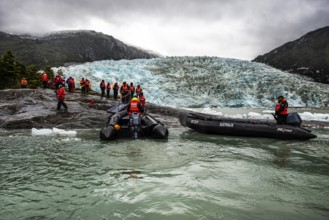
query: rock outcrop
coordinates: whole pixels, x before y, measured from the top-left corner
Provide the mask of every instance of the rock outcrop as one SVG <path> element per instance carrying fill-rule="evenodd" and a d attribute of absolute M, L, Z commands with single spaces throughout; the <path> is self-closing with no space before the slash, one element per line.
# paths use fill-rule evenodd
<path fill-rule="evenodd" d="M 289 42 L 263 55 L 257 57 L 252 61 L 264 63 L 279 69 L 286 71 L 303 75 L 314 79 L 314 81 L 324 83 L 329 83 L 329 26 L 328 26 L 308 33 L 295 41 Z"/>
<path fill-rule="evenodd" d="M 20 129 L 43 128 L 53 128 L 53 127 L 65 129 L 81 129 L 100 128 L 104 126 L 108 119 L 109 113 L 106 112 L 110 107 L 118 103 L 118 100 L 102 98 L 98 95 L 93 95 L 83 96 L 79 93 L 67 93 L 65 101 L 69 109 L 65 112 L 63 108 L 59 111 L 57 111 L 57 99 L 54 90 L 48 89 L 25 89 L 19 90 L 9 89 L 7 90 L 0 90 L 0 128 L 5 129 Z M 148 110 L 153 116 L 170 125 L 175 126 L 179 125 L 178 119 L 171 116 L 178 116 L 178 111 L 171 108 L 163 108 L 156 106 L 150 104 Z M 90 105 L 89 101 L 94 100 L 94 104 Z"/>

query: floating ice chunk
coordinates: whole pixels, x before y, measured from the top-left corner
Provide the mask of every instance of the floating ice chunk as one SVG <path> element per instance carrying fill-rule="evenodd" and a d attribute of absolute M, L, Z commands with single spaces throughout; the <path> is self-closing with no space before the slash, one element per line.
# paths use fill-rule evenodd
<path fill-rule="evenodd" d="M 311 121 L 309 120 L 322 121 L 328 121 L 329 123 L 329 114 L 318 113 L 314 113 L 314 114 L 310 112 L 302 112 L 304 113 L 299 113 L 300 117 L 301 115 L 302 120 Z"/>
<path fill-rule="evenodd" d="M 68 131 L 61 129 L 56 128 L 50 129 L 40 129 L 32 128 L 32 136 L 52 136 L 57 135 L 66 136 L 70 136 L 74 137 L 77 133 L 76 131 L 68 130 Z"/>
<path fill-rule="evenodd" d="M 38 135 L 43 136 L 49 136 L 53 134 L 53 130 L 51 129 L 40 129 L 32 128 L 32 136 L 40 136 Z"/>
<path fill-rule="evenodd" d="M 54 128 L 53 129 L 53 133 L 58 135 L 67 136 L 74 136 L 78 133 L 76 131 L 70 130 L 67 131 L 62 129 Z"/>

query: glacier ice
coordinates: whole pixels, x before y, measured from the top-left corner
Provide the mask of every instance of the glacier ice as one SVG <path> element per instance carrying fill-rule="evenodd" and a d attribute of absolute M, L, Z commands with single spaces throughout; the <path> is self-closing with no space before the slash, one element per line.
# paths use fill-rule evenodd
<path fill-rule="evenodd" d="M 66 77 L 73 76 L 76 80 L 77 84 L 83 76 L 91 81 L 93 90 L 100 91 L 99 84 L 102 79 L 112 84 L 117 81 L 121 85 L 123 81 L 132 82 L 136 85 L 140 84 L 146 96 L 147 101 L 156 104 L 178 107 L 200 108 L 209 107 L 246 107 L 257 108 L 262 107 L 266 108 L 275 106 L 275 97 L 282 95 L 286 97 L 290 106 L 297 107 L 307 107 L 312 106 L 321 107 L 329 104 L 329 90 L 328 85 L 307 81 L 296 75 L 286 73 L 263 64 L 234 59 L 211 57 L 167 57 L 163 58 L 149 59 L 125 60 L 115 61 L 111 60 L 103 61 L 99 61 L 64 67 L 53 67 L 55 73 L 60 70 Z"/>

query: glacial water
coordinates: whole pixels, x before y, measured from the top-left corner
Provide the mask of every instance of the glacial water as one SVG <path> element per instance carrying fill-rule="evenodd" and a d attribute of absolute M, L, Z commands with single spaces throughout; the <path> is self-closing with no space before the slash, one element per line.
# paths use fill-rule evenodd
<path fill-rule="evenodd" d="M 287 141 L 270 139 L 217 136 L 200 134 L 183 127 L 170 127 L 170 137 L 167 141 L 147 140 L 119 140 L 112 142 L 103 142 L 98 139 L 98 129 L 88 130 L 77 130 L 69 133 L 59 132 L 54 136 L 43 135 L 34 137 L 31 130 L 22 130 L 16 131 L 0 130 L 0 220 L 73 219 L 81 220 L 130 219 L 205 219 L 308 219 L 329 219 L 329 205 L 329 134 L 328 129 L 321 130 L 315 129 L 318 138 L 307 141 Z"/>

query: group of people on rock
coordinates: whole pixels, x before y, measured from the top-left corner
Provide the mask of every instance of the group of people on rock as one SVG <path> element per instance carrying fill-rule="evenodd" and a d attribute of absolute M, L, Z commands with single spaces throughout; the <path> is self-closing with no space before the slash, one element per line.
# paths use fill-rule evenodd
<path fill-rule="evenodd" d="M 83 94 L 88 95 L 91 87 L 91 83 L 88 79 L 82 78 L 80 81 L 81 90 L 81 94 Z"/>
<path fill-rule="evenodd" d="M 129 102 L 128 109 L 129 115 L 133 112 L 143 113 L 144 112 L 146 100 L 142 89 L 140 85 L 135 88 L 134 84 L 131 82 L 129 86 L 125 81 L 121 84 L 121 88 L 117 82 L 115 82 L 112 87 L 113 93 L 113 97 L 116 101 L 118 98 L 118 92 L 120 92 L 121 100 L 124 104 Z M 53 81 L 53 84 L 56 90 L 57 100 L 58 98 L 57 110 L 61 110 L 60 109 L 62 105 L 67 111 L 67 106 L 64 102 L 66 92 L 65 89 L 65 80 L 60 75 L 56 75 Z M 277 96 L 278 102 L 275 108 L 275 113 L 273 114 L 278 124 L 285 124 L 286 119 L 288 114 L 288 103 L 283 96 Z M 103 79 L 100 84 L 101 94 L 101 98 L 105 97 L 105 90 L 106 92 L 107 98 L 110 98 L 110 94 L 111 86 L 109 82 L 107 84 Z M 91 87 L 90 80 L 82 78 L 80 82 L 82 94 L 88 94 Z M 42 87 L 45 88 L 51 83 L 45 71 L 41 76 Z M 68 88 L 69 92 L 73 92 L 75 88 L 75 82 L 74 78 L 70 77 L 66 81 Z M 21 88 L 27 88 L 27 82 L 26 78 L 21 78 Z"/>
<path fill-rule="evenodd" d="M 118 99 L 118 94 L 120 91 L 121 100 L 124 104 L 125 103 L 129 102 L 136 94 L 136 97 L 140 99 L 142 103 L 144 103 L 145 106 L 145 97 L 144 97 L 142 89 L 140 85 L 136 85 L 138 86 L 136 88 L 132 82 L 129 85 L 124 81 L 120 88 L 119 84 L 116 81 L 111 88 L 111 86 L 110 82 L 106 83 L 103 79 L 100 83 L 101 95 L 102 98 L 105 97 L 105 90 L 106 92 L 106 97 L 110 99 L 110 91 L 112 87 L 113 93 L 113 97 L 115 100 Z"/>

